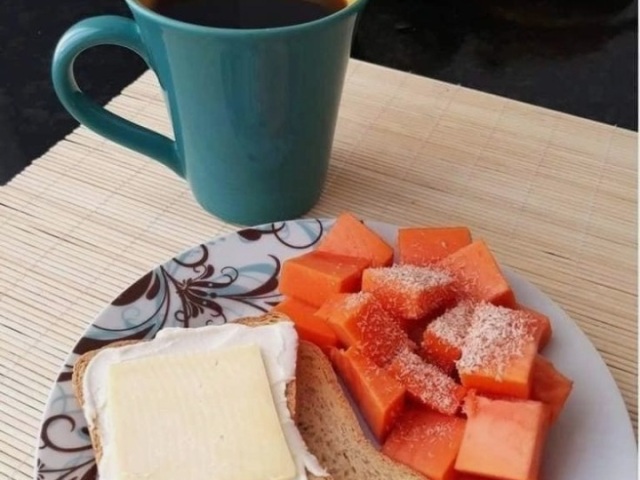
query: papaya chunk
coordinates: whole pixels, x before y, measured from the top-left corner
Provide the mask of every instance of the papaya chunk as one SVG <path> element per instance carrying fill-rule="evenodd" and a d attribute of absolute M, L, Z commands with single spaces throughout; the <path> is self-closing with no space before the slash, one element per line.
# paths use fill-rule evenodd
<path fill-rule="evenodd" d="M 422 266 L 426 266 L 434 263 L 440 260 L 471 243 L 472 239 L 469 229 L 465 227 L 452 227 L 430 228 L 401 228 L 398 232 L 398 241 L 399 263 Z"/>
<path fill-rule="evenodd" d="M 509 285 L 493 255 L 483 240 L 477 240 L 441 260 L 438 265 L 448 271 L 455 277 L 459 296 L 478 303 L 484 301 L 498 305 L 509 307 L 515 307 L 515 297 Z"/>
<path fill-rule="evenodd" d="M 282 302 L 274 307 L 272 310 L 286 314 L 293 322 L 296 330 L 300 338 L 315 344 L 321 348 L 326 354 L 330 349 L 338 346 L 338 339 L 332 328 L 322 319 L 315 315 L 316 308 L 299 300 L 291 298 L 285 298 Z"/>
<path fill-rule="evenodd" d="M 430 267 L 419 267 L 408 265 L 397 265 L 392 267 L 380 268 L 368 268 L 363 272 L 362 285 L 362 290 L 372 293 L 389 313 L 395 317 L 409 321 L 423 319 L 453 301 L 455 294 L 453 290 L 453 278 L 441 269 Z"/>
<path fill-rule="evenodd" d="M 405 349 L 396 356 L 388 366 L 388 371 L 405 386 L 409 395 L 420 403 L 440 413 L 453 415 L 457 412 L 466 393 L 466 389 L 458 384 L 450 377 L 435 366 L 426 362 L 415 353 Z"/>
<path fill-rule="evenodd" d="M 545 405 L 541 402 L 528 400 L 518 401 L 491 399 L 470 395 L 465 401 L 465 410 L 467 421 L 455 466 L 456 470 L 469 474 L 509 480 L 537 480 L 543 447 L 547 432 L 547 413 Z"/>
<path fill-rule="evenodd" d="M 362 334 L 359 323 L 362 318 L 366 317 L 372 308 L 376 308 L 373 304 L 377 301 L 372 294 L 364 292 L 352 293 L 336 294 L 328 298 L 316 312 L 316 316 L 325 320 L 330 327 L 332 328 L 342 344 L 348 347 L 360 343 L 362 339 Z"/>
<path fill-rule="evenodd" d="M 321 306 L 334 293 L 355 292 L 360 290 L 362 272 L 371 263 L 366 259 L 346 256 L 317 251 L 310 252 L 287 260 L 283 263 L 278 290 L 284 295 L 298 299 L 317 307 Z"/>
<path fill-rule="evenodd" d="M 404 408 L 405 396 L 405 388 L 392 376 L 383 369 L 376 365 L 355 347 L 351 347 L 347 350 L 333 350 L 331 356 L 332 361 L 337 371 L 345 382 L 349 391 L 354 398 L 374 436 L 382 443 Z"/>
<path fill-rule="evenodd" d="M 438 317 L 427 326 L 424 332 L 422 342 L 422 352 L 425 359 L 442 369 L 446 373 L 450 375 L 454 373 L 457 360 L 461 358 L 463 345 L 471 325 L 471 320 L 473 309 L 473 305 L 467 302 L 461 302 Z"/>
<path fill-rule="evenodd" d="M 463 436 L 466 421 L 462 418 L 444 415 L 422 407 L 414 407 L 407 410 L 398 420 L 391 433 L 382 447 L 382 452 L 391 458 L 412 468 L 418 472 L 433 480 L 456 480 L 456 473 L 453 468 Z"/>
<path fill-rule="evenodd" d="M 319 244 L 317 248 L 318 250 L 332 253 L 369 259 L 372 267 L 386 266 L 391 265 L 394 255 L 393 248 L 387 243 L 376 233 L 350 213 L 342 213 L 336 220 L 334 224 Z"/>
<path fill-rule="evenodd" d="M 468 388 L 476 389 L 481 393 L 488 393 L 526 399 L 530 397 L 531 389 L 531 377 L 538 344 L 537 325 L 527 316 L 515 310 L 497 306 L 484 302 L 474 308 L 470 328 L 462 348 L 462 354 L 456 365 L 462 384 Z"/>
<path fill-rule="evenodd" d="M 573 388 L 573 382 L 557 370 L 551 362 L 542 356 L 538 355 L 535 360 L 533 369 L 532 390 L 531 396 L 533 400 L 538 400 L 543 402 L 549 407 L 549 417 L 551 423 L 555 422 L 560 414 Z"/>

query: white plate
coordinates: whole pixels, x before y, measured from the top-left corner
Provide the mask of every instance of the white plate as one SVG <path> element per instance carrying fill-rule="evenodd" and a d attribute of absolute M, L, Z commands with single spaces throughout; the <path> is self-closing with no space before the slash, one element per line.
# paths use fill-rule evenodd
<path fill-rule="evenodd" d="M 41 480 L 68 479 L 88 480 L 95 478 L 95 465 L 84 418 L 71 390 L 71 368 L 80 354 L 117 340 L 152 338 L 160 328 L 180 326 L 190 328 L 233 320 L 239 317 L 267 311 L 281 299 L 276 286 L 282 261 L 312 249 L 334 220 L 309 219 L 273 224 L 247 229 L 215 239 L 181 254 L 143 276 L 106 307 L 87 330 L 69 355 L 50 395 L 45 411 L 38 443 L 36 474 Z M 559 370 L 574 380 L 574 389 L 563 413 L 551 430 L 544 455 L 541 480 L 629 480 L 637 478 L 637 450 L 632 428 L 623 399 L 607 367 L 594 347 L 573 321 L 549 298 L 520 275 L 505 269 L 519 302 L 548 315 L 552 320 L 553 338 L 545 352 Z M 389 242 L 394 245 L 397 227 L 375 222 L 366 222 Z"/>

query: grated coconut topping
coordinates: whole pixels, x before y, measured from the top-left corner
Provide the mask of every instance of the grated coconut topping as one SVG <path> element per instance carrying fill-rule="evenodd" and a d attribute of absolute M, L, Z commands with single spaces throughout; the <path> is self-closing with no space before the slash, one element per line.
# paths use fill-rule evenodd
<path fill-rule="evenodd" d="M 443 314 L 428 325 L 427 331 L 444 341 L 449 345 L 461 349 L 464 343 L 471 326 L 473 307 L 471 303 L 465 302 L 461 302 L 456 306 L 448 310 Z"/>
<path fill-rule="evenodd" d="M 472 372 L 481 369 L 490 369 L 495 372 L 497 377 L 501 378 L 510 361 L 523 355 L 526 345 L 534 340 L 532 323 L 529 317 L 518 311 L 483 303 L 475 307 L 471 320 L 471 326 L 463 345 L 461 358 L 457 362 L 458 372 Z"/>
<path fill-rule="evenodd" d="M 455 381 L 435 366 L 424 361 L 416 354 L 408 349 L 402 349 L 394 360 L 397 365 L 396 374 L 400 382 L 404 384 L 408 391 L 427 406 L 439 412 L 451 415 L 456 411 L 460 403 L 456 395 L 457 385 Z"/>
<path fill-rule="evenodd" d="M 403 443 L 416 444 L 423 446 L 441 444 L 445 441 L 452 446 L 453 442 L 453 431 L 454 423 L 449 417 L 445 417 L 440 421 L 426 425 L 420 421 L 420 416 L 411 413 L 405 416 L 397 426 L 393 434 L 394 438 L 399 440 Z M 423 454 L 433 457 L 435 453 L 431 450 L 424 450 Z"/>
<path fill-rule="evenodd" d="M 434 267 L 423 267 L 412 265 L 395 265 L 391 267 L 373 268 L 373 273 L 379 281 L 411 291 L 421 290 L 430 287 L 444 286 L 452 282 L 453 277 L 444 270 Z"/>
<path fill-rule="evenodd" d="M 350 294 L 345 298 L 343 306 L 347 310 L 352 310 L 357 309 L 367 304 L 373 300 L 373 295 L 368 292 L 361 291 L 357 293 Z"/>

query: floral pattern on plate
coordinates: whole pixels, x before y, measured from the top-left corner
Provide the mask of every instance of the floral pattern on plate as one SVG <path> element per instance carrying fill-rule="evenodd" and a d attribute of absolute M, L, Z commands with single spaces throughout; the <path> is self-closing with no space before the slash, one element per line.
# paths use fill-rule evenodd
<path fill-rule="evenodd" d="M 96 466 L 85 419 L 72 391 L 71 379 L 73 366 L 80 355 L 120 340 L 140 340 L 153 338 L 160 329 L 168 327 L 193 328 L 211 324 L 222 324 L 244 316 L 266 312 L 279 302 L 278 279 L 282 262 L 288 258 L 310 249 L 318 242 L 333 220 L 308 219 L 297 221 L 276 223 L 244 229 L 190 249 L 148 272 L 125 290 L 106 307 L 84 333 L 66 360 L 53 388 L 46 407 L 39 438 L 36 469 L 38 480 L 93 480 L 96 476 Z"/>

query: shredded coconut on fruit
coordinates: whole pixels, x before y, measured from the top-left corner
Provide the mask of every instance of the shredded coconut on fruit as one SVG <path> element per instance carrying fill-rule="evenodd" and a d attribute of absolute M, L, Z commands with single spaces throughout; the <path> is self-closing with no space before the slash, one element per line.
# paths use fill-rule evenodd
<path fill-rule="evenodd" d="M 462 348 L 471 325 L 473 307 L 471 303 L 466 302 L 462 302 L 447 311 L 428 325 L 427 330 L 432 334 L 444 341 L 449 345 L 458 348 Z"/>
<path fill-rule="evenodd" d="M 501 378 L 510 361 L 523 355 L 525 347 L 534 340 L 533 331 L 533 323 L 529 317 L 518 311 L 485 303 L 476 306 L 472 314 L 471 327 L 464 341 L 461 358 L 457 362 L 458 372 L 472 372 L 481 369 L 489 369 L 494 372 L 497 378 Z"/>
<path fill-rule="evenodd" d="M 449 284 L 454 278 L 444 270 L 433 267 L 423 267 L 411 265 L 396 265 L 391 267 L 377 268 L 373 269 L 373 273 L 378 280 L 385 283 L 387 282 L 394 286 L 400 286 L 409 293 L 422 290 L 429 287 L 443 286 Z"/>

